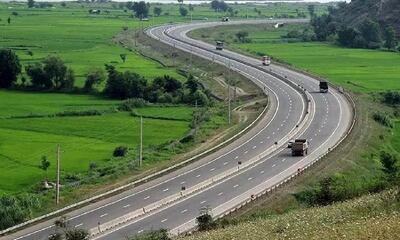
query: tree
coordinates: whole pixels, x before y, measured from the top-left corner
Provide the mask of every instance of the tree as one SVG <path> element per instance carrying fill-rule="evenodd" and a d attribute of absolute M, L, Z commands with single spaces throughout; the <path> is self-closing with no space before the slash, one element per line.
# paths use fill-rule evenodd
<path fill-rule="evenodd" d="M 128 239 L 129 240 L 171 240 L 171 238 L 170 238 L 167 230 L 165 229 L 161 229 L 159 230 L 153 230 L 144 232 L 133 237 Z"/>
<path fill-rule="evenodd" d="M 47 56 L 43 61 L 43 65 L 44 63 L 43 69 L 49 80 L 52 81 L 53 85 L 54 88 L 58 89 L 62 88 L 64 84 L 65 78 L 67 72 L 67 68 L 64 63 L 62 59 L 56 56 Z"/>
<path fill-rule="evenodd" d="M 97 86 L 103 82 L 105 78 L 104 73 L 104 71 L 100 69 L 94 69 L 86 75 L 86 80 L 84 86 L 84 90 L 88 92 L 93 90 L 93 86 Z"/>
<path fill-rule="evenodd" d="M 0 88 L 7 88 L 11 87 L 13 83 L 15 83 L 16 80 L 18 75 L 21 71 L 21 65 L 18 56 L 11 50 L 5 49 L 1 49 L 0 52 Z"/>
<path fill-rule="evenodd" d="M 240 43 L 243 43 L 248 42 L 247 36 L 250 34 L 246 31 L 240 31 L 235 34 L 235 35 Z"/>
<path fill-rule="evenodd" d="M 215 228 L 216 226 L 216 224 L 212 217 L 210 213 L 209 214 L 210 210 L 207 208 L 203 208 L 200 210 L 200 214 L 196 219 L 196 221 L 198 226 L 198 230 L 201 231 L 207 231 Z"/>
<path fill-rule="evenodd" d="M 309 5 L 308 4 L 308 8 L 307 6 L 311 19 L 312 18 L 315 16 L 315 5 L 311 5 L 313 4 Z"/>
<path fill-rule="evenodd" d="M 61 6 L 64 7 L 66 7 L 67 6 L 66 2 L 61 2 Z"/>
<path fill-rule="evenodd" d="M 186 87 L 189 88 L 190 92 L 193 94 L 199 87 L 199 82 L 191 75 L 190 74 L 186 82 L 185 83 Z"/>
<path fill-rule="evenodd" d="M 146 18 L 148 17 L 149 7 L 144 1 L 139 1 L 141 2 L 134 2 L 131 8 L 134 12 L 136 17 L 141 19 Z"/>
<path fill-rule="evenodd" d="M 375 22 L 370 19 L 366 19 L 361 25 L 359 29 L 362 36 L 365 41 L 366 41 L 368 49 L 369 48 L 379 48 L 381 41 L 380 36 L 380 32 L 378 23 Z"/>
<path fill-rule="evenodd" d="M 188 10 L 185 8 L 181 6 L 179 9 L 179 11 L 180 15 L 184 17 L 188 14 Z"/>
<path fill-rule="evenodd" d="M 84 229 L 72 228 L 65 231 L 65 239 L 68 240 L 89 240 L 90 235 L 88 231 Z"/>
<path fill-rule="evenodd" d="M 46 182 L 47 180 L 47 171 L 50 166 L 50 160 L 49 162 L 46 156 L 42 156 L 41 164 L 40 168 L 45 171 L 46 175 Z"/>
<path fill-rule="evenodd" d="M 189 4 L 188 7 L 189 11 L 193 12 L 194 10 L 194 5 L 193 4 Z"/>
<path fill-rule="evenodd" d="M 222 1 L 216 0 L 212 0 L 210 4 L 212 9 L 214 9 L 214 11 L 219 12 L 221 11 L 225 12 L 227 11 L 229 6 L 225 2 L 221 0 Z"/>
<path fill-rule="evenodd" d="M 28 0 L 27 2 L 28 8 L 33 8 L 35 4 L 35 1 L 33 0 Z"/>
<path fill-rule="evenodd" d="M 395 48 L 397 45 L 397 40 L 395 35 L 395 31 L 393 27 L 392 26 L 388 26 L 385 28 L 384 35 L 385 43 L 384 45 L 387 49 L 392 50 L 390 49 L 395 49 Z"/>
<path fill-rule="evenodd" d="M 162 8 L 160 7 L 154 7 L 153 12 L 156 16 L 160 16 L 162 12 Z"/>
<path fill-rule="evenodd" d="M 25 68 L 27 74 L 31 79 L 31 85 L 37 88 L 49 89 L 53 87 L 53 84 L 49 78 L 48 78 L 43 69 L 43 64 L 38 62 L 36 63 L 27 65 Z"/>
<path fill-rule="evenodd" d="M 208 105 L 209 101 L 207 96 L 204 92 L 200 90 L 196 90 L 193 95 L 192 104 L 195 103 L 199 104 L 197 105 L 201 105 L 203 106 Z"/>
<path fill-rule="evenodd" d="M 350 27 L 344 27 L 338 31 L 338 41 L 340 45 L 347 47 L 355 47 L 355 42 L 356 38 L 359 34 L 354 28 Z"/>
<path fill-rule="evenodd" d="M 127 54 L 120 54 L 120 57 L 123 62 L 124 63 L 125 63 L 127 56 Z"/>
<path fill-rule="evenodd" d="M 9 16 L 7 20 L 8 24 L 12 23 L 11 22 L 11 18 Z"/>

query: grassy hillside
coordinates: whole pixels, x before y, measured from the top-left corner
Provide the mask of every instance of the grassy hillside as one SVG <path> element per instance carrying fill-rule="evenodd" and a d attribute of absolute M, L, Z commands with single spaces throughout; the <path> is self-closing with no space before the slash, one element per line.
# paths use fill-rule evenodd
<path fill-rule="evenodd" d="M 399 192 L 393 190 L 378 194 L 365 196 L 353 200 L 335 204 L 325 207 L 314 208 L 296 211 L 278 216 L 255 219 L 253 221 L 243 222 L 233 226 L 229 226 L 223 229 L 202 233 L 197 233 L 192 236 L 179 238 L 186 240 L 206 240 L 239 239 L 243 240 L 266 239 L 352 239 L 400 239 L 400 203 Z"/>

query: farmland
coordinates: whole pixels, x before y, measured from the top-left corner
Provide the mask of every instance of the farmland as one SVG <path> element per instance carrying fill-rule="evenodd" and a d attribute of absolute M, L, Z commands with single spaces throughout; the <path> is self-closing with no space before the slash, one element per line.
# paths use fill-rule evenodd
<path fill-rule="evenodd" d="M 207 31 L 207 34 L 202 32 L 202 30 L 192 33 L 193 36 L 202 37 L 210 42 L 216 39 L 224 39 L 228 42 L 230 47 L 249 53 L 258 57 L 264 55 L 269 55 L 278 60 L 296 67 L 310 72 L 325 78 L 355 92 L 369 93 L 386 90 L 400 90 L 400 85 L 398 79 L 400 72 L 400 54 L 391 52 L 360 49 L 351 49 L 339 47 L 331 43 L 315 42 L 302 42 L 295 39 L 282 39 L 281 36 L 286 34 L 290 31 L 305 28 L 301 25 L 288 25 L 282 28 L 275 29 L 270 25 L 262 25 L 257 26 L 248 26 L 239 28 L 235 27 L 216 27 L 215 31 Z M 251 43 L 237 43 L 235 35 L 238 31 L 247 29 Z"/>

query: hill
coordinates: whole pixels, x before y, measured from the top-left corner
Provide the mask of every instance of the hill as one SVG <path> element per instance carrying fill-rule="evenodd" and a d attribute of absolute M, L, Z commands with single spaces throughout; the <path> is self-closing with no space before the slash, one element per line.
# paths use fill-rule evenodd
<path fill-rule="evenodd" d="M 366 19 L 371 19 L 377 22 L 382 26 L 386 26 L 389 25 L 395 28 L 397 37 L 400 37 L 400 2 L 397 0 L 353 0 L 347 4 L 343 3 L 339 4 L 337 9 L 331 12 L 335 19 L 342 22 L 347 25 L 352 26 L 358 26 Z"/>

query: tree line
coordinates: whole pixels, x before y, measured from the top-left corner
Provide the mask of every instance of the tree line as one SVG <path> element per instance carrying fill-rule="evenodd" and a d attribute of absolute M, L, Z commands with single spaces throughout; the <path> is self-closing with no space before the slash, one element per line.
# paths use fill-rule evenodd
<path fill-rule="evenodd" d="M 20 85 L 17 84 L 18 75 L 21 74 L 22 68 L 18 57 L 12 50 L 4 49 L 0 51 L 0 88 L 10 88 L 17 87 L 21 89 L 56 91 L 77 91 L 89 93 L 97 91 L 99 85 L 106 81 L 105 86 L 101 93 L 109 98 L 118 99 L 140 98 L 153 103 L 181 103 L 205 105 L 209 103 L 211 95 L 210 91 L 204 88 L 192 75 L 188 76 L 187 81 L 183 84 L 175 78 L 168 75 L 157 77 L 151 81 L 136 73 L 130 71 L 120 72 L 112 65 L 105 65 L 106 75 L 102 69 L 95 69 L 87 73 L 85 83 L 82 89 L 78 89 L 74 86 L 75 80 L 75 76 L 73 70 L 65 65 L 64 61 L 60 58 L 56 56 L 49 56 L 45 58 L 40 62 L 32 63 L 25 66 L 26 75 L 30 78 L 30 83 L 27 83 L 27 79 L 23 76 Z"/>
<path fill-rule="evenodd" d="M 346 22 L 345 21 L 343 15 L 349 4 L 343 3 L 339 3 L 337 7 L 328 7 L 328 13 L 317 17 L 313 9 L 314 8 L 309 8 L 311 19 L 311 24 L 314 34 L 311 40 L 326 41 L 334 38 L 338 44 L 345 47 L 358 48 L 364 48 L 375 49 L 384 47 L 390 50 L 396 50 L 398 43 L 393 26 L 382 23 L 381 24 L 375 19 L 367 17 L 357 24 L 353 26 Z"/>

